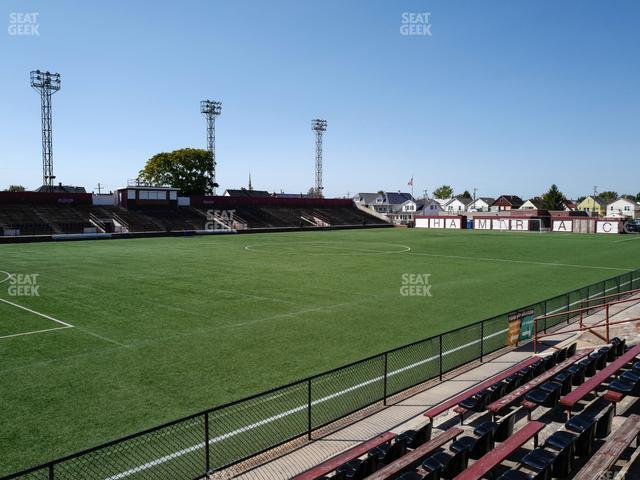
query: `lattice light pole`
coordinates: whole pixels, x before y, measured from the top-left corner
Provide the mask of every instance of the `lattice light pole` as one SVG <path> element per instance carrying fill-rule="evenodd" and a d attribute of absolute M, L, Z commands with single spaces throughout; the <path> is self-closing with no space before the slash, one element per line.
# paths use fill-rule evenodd
<path fill-rule="evenodd" d="M 207 123 L 207 148 L 210 153 L 211 151 L 213 166 L 211 184 L 211 194 L 216 195 L 216 168 L 215 145 L 215 118 L 221 114 L 221 107 L 222 103 L 218 101 L 204 100 L 201 103 L 201 113 L 205 116 Z"/>
<path fill-rule="evenodd" d="M 52 133 L 52 123 L 51 96 L 61 88 L 60 74 L 56 73 L 44 72 L 37 70 L 30 72 L 30 83 L 33 88 L 40 93 L 41 99 L 42 139 L 43 180 L 43 187 L 47 190 L 51 190 L 53 186 L 53 181 L 55 177 L 53 173 Z"/>
<path fill-rule="evenodd" d="M 314 194 L 318 197 L 322 197 L 323 185 L 323 134 L 327 128 L 327 121 L 322 119 L 312 119 L 312 129 L 316 134 L 315 148 L 316 152 L 315 173 L 315 187 Z"/>

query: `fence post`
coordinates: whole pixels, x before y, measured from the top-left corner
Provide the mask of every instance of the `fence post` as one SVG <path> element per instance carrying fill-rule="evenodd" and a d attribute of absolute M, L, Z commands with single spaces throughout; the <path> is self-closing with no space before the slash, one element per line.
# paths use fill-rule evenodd
<path fill-rule="evenodd" d="M 210 454 L 209 421 L 209 412 L 205 412 L 204 417 L 204 424 L 205 436 L 204 434 L 205 442 L 205 470 L 207 474 L 210 472 Z"/>
<path fill-rule="evenodd" d="M 387 404 L 388 384 L 387 386 L 388 374 L 388 352 L 384 352 L 384 380 L 383 405 L 386 406 Z"/>
<path fill-rule="evenodd" d="M 570 301 L 571 296 L 570 293 L 568 293 L 566 294 L 567 298 L 567 308 L 566 306 L 567 311 L 566 320 L 568 326 L 570 322 L 570 316 L 572 316 L 568 313 L 571 309 L 571 299 Z"/>
<path fill-rule="evenodd" d="M 483 362 L 483 358 L 484 350 L 483 346 L 484 342 L 484 321 L 482 321 L 481 323 L 481 327 L 480 346 L 480 359 L 481 363 Z"/>
<path fill-rule="evenodd" d="M 308 419 L 307 417 L 308 423 L 308 440 L 311 440 L 312 434 L 311 436 L 312 428 L 312 414 L 311 410 L 312 404 L 312 381 L 310 377 L 307 383 L 308 383 Z"/>
<path fill-rule="evenodd" d="M 547 332 L 547 320 L 546 316 L 548 311 L 547 304 L 547 300 L 545 300 L 544 303 L 544 314 L 543 318 L 544 322 L 544 330 L 543 330 L 546 335 Z"/>
<path fill-rule="evenodd" d="M 610 338 L 609 325 L 609 306 L 608 302 L 605 306 L 606 314 L 606 340 L 608 343 Z"/>
<path fill-rule="evenodd" d="M 442 381 L 443 371 L 443 347 L 442 334 L 440 334 L 439 337 L 439 352 L 440 350 L 439 359 L 439 380 Z"/>

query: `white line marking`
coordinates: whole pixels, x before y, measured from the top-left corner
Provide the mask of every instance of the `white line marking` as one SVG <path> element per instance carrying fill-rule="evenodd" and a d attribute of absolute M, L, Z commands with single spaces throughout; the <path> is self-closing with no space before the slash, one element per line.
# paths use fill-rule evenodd
<path fill-rule="evenodd" d="M 6 276 L 7 277 L 1 280 L 0 279 L 0 283 L 2 283 L 9 280 L 11 277 L 13 275 L 8 272 L 0 270 L 0 274 L 5 274 Z"/>
<path fill-rule="evenodd" d="M 107 478 L 106 480 L 118 480 L 142 471 L 146 470 L 201 449 L 205 447 L 205 441 L 171 454 L 167 455 Z M 308 408 L 306 404 L 291 409 L 235 430 L 213 438 L 209 440 L 209 444 L 212 445 L 267 424 L 305 410 Z M 385 376 L 378 376 L 361 383 L 313 401 L 310 405 L 314 406 L 320 404 L 369 385 L 383 380 Z M 389 372 L 388 376 L 393 376 L 413 368 L 420 366 L 438 359 L 440 355 L 436 355 L 411 364 L 394 371 Z M 459 346 L 445 352 L 443 352 L 443 356 L 448 355 L 457 351 L 468 347 L 480 342 L 482 340 L 478 339 L 463 345 Z M 507 328 L 484 337 L 485 340 L 504 333 L 509 330 Z"/>
<path fill-rule="evenodd" d="M 66 327 L 75 327 L 70 324 L 41 313 L 23 306 L 17 304 L 4 299 L 0 299 L 0 301 L 13 306 L 29 312 L 55 322 L 62 325 Z"/>
<path fill-rule="evenodd" d="M 635 240 L 639 240 L 640 239 L 640 235 L 639 235 L 634 238 L 630 238 L 619 240 L 614 241 L 613 243 L 619 243 L 631 241 Z"/>
<path fill-rule="evenodd" d="M 612 270 L 621 271 L 621 270 L 628 271 L 633 271 L 633 269 L 610 267 L 585 265 L 567 264 L 558 263 L 538 262 L 520 260 L 504 259 L 496 258 L 478 257 L 458 256 L 452 255 L 432 254 L 412 251 L 411 254 L 416 255 L 456 259 L 502 262 L 526 264 L 546 266 L 569 267 L 579 268 L 598 269 Z"/>
<path fill-rule="evenodd" d="M 102 336 L 80 327 L 77 327 L 77 330 L 105 341 L 119 346 L 125 348 L 129 349 L 130 347 L 127 345 L 120 343 L 116 341 Z"/>
<path fill-rule="evenodd" d="M 321 246 L 323 249 L 330 248 L 346 250 L 352 253 L 338 252 L 333 253 L 325 252 L 316 253 L 312 252 L 293 252 L 296 253 L 304 253 L 304 255 L 312 255 L 316 256 L 331 255 L 335 256 L 346 255 L 379 255 L 405 253 L 411 251 L 411 247 L 405 245 L 399 244 L 375 242 L 376 245 L 382 245 L 394 247 L 401 247 L 403 250 L 375 250 L 356 248 L 352 246 L 341 246 L 337 244 L 326 242 L 312 242 L 308 243 L 284 242 L 273 243 L 251 244 L 244 247 L 245 251 L 249 251 L 263 253 L 283 253 L 276 250 L 261 250 L 260 247 L 285 246 Z"/>
<path fill-rule="evenodd" d="M 156 466 L 196 451 L 205 447 L 205 441 L 170 454 L 156 459 L 141 465 L 107 478 L 106 480 L 119 480 L 139 472 L 147 470 Z M 213 438 L 208 441 L 210 445 L 223 441 L 227 439 L 302 411 L 307 410 L 307 404 L 296 407 L 246 426 Z M 371 379 L 343 390 L 334 393 L 316 400 L 312 401 L 311 406 L 317 405 L 377 382 L 384 380 L 384 376 L 378 376 Z M 393 376 L 416 367 L 420 366 L 438 359 L 439 355 L 434 356 L 424 359 L 388 373 L 389 377 Z M 468 343 L 443 352 L 443 357 L 450 354 L 478 343 L 482 340 L 478 339 Z M 493 333 L 482 338 L 484 340 L 503 334 L 509 330 L 506 328 Z M 568 307 L 564 306 L 549 313 L 556 313 Z M 274 400 L 277 396 L 267 398 L 265 403 Z M 618 288 L 617 286 L 605 290 L 605 293 Z M 600 294 L 594 294 L 587 297 L 589 299 Z M 621 286 L 628 284 L 632 282 L 624 282 Z M 571 305 L 580 302 L 577 301 L 570 304 Z"/>
<path fill-rule="evenodd" d="M 16 337 L 36 334 L 48 332 L 72 328 L 71 326 L 64 326 L 60 327 L 57 327 L 49 329 L 40 330 L 21 333 L 3 336 L 0 336 L 0 339 L 3 339 Z"/>

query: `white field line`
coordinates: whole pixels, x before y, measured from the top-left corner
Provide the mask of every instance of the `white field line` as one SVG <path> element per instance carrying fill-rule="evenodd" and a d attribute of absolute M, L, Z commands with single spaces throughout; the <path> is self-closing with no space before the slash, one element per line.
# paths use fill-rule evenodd
<path fill-rule="evenodd" d="M 640 239 L 640 235 L 639 235 L 634 238 L 630 238 L 619 240 L 614 241 L 613 243 L 618 243 L 631 241 L 635 240 L 639 240 Z"/>
<path fill-rule="evenodd" d="M 201 443 L 191 446 L 174 453 L 167 455 L 107 478 L 106 480 L 118 480 L 167 462 L 198 450 L 205 447 L 205 441 Z M 307 410 L 307 404 L 304 404 L 246 426 L 213 438 L 209 440 L 209 444 L 215 444 L 240 434 L 271 423 L 285 417 Z M 378 376 L 369 380 L 332 394 L 313 401 L 310 405 L 314 406 L 344 395 L 358 389 L 383 380 L 385 376 Z M 438 359 L 440 355 L 436 355 L 388 373 L 389 377 Z M 461 346 L 456 347 L 443 353 L 443 356 L 451 354 L 457 351 L 468 347 L 480 342 L 480 338 Z M 493 333 L 484 337 L 486 339 L 505 333 L 509 329 L 504 329 Z"/>
<path fill-rule="evenodd" d="M 198 450 L 205 447 L 205 441 L 170 454 L 156 459 L 141 465 L 107 478 L 106 480 L 118 480 L 149 469 Z M 209 444 L 212 445 L 243 433 L 268 424 L 291 415 L 307 410 L 307 405 L 301 405 L 246 426 L 213 438 L 209 440 Z M 369 380 L 311 402 L 311 406 L 314 406 L 349 393 L 358 389 L 383 380 L 385 376 L 378 376 Z M 436 355 L 387 373 L 389 377 L 393 376 L 416 367 L 434 361 L 440 357 Z M 450 354 L 478 343 L 482 340 L 479 339 L 443 352 L 443 357 Z M 503 334 L 509 330 L 506 328 L 483 337 L 484 340 Z M 567 307 L 561 307 L 549 313 L 556 313 Z M 617 286 L 605 290 L 605 292 L 618 288 Z M 628 284 L 632 282 L 624 282 L 621 286 Z M 595 294 L 588 297 L 591 298 L 599 294 Z M 580 303 L 578 301 L 571 304 Z"/>
<path fill-rule="evenodd" d="M 3 339 L 17 337 L 21 336 L 37 334 L 54 331 L 71 328 L 73 327 L 63 326 L 61 327 L 55 327 L 55 328 L 39 330 L 21 333 L 3 336 L 0 336 L 0 339 Z"/>
<path fill-rule="evenodd" d="M 544 266 L 567 267 L 577 268 L 598 269 L 622 271 L 633 271 L 633 269 L 599 266 L 582 265 L 544 262 L 538 262 L 521 260 L 505 259 L 497 258 L 479 257 L 459 256 L 455 255 L 433 254 L 411 251 L 411 254 L 441 258 L 446 258 L 468 260 L 490 261 L 512 263 L 536 265 Z"/>
<path fill-rule="evenodd" d="M 23 306 L 17 304 L 4 299 L 0 298 L 0 302 L 8 304 L 26 311 L 39 316 L 55 322 L 64 326 L 68 328 L 73 328 L 74 326 L 70 324 L 41 313 Z"/>

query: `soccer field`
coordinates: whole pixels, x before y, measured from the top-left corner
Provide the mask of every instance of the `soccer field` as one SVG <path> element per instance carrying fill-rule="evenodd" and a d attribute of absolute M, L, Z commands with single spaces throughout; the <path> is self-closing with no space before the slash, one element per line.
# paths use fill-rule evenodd
<path fill-rule="evenodd" d="M 476 321 L 640 267 L 640 238 L 628 236 L 387 229 L 52 243 L 0 245 L 0 474 L 5 474 L 148 427 Z M 430 274 L 431 296 L 405 296 L 400 293 L 405 274 Z M 5 271 L 38 289 L 12 290 Z"/>

